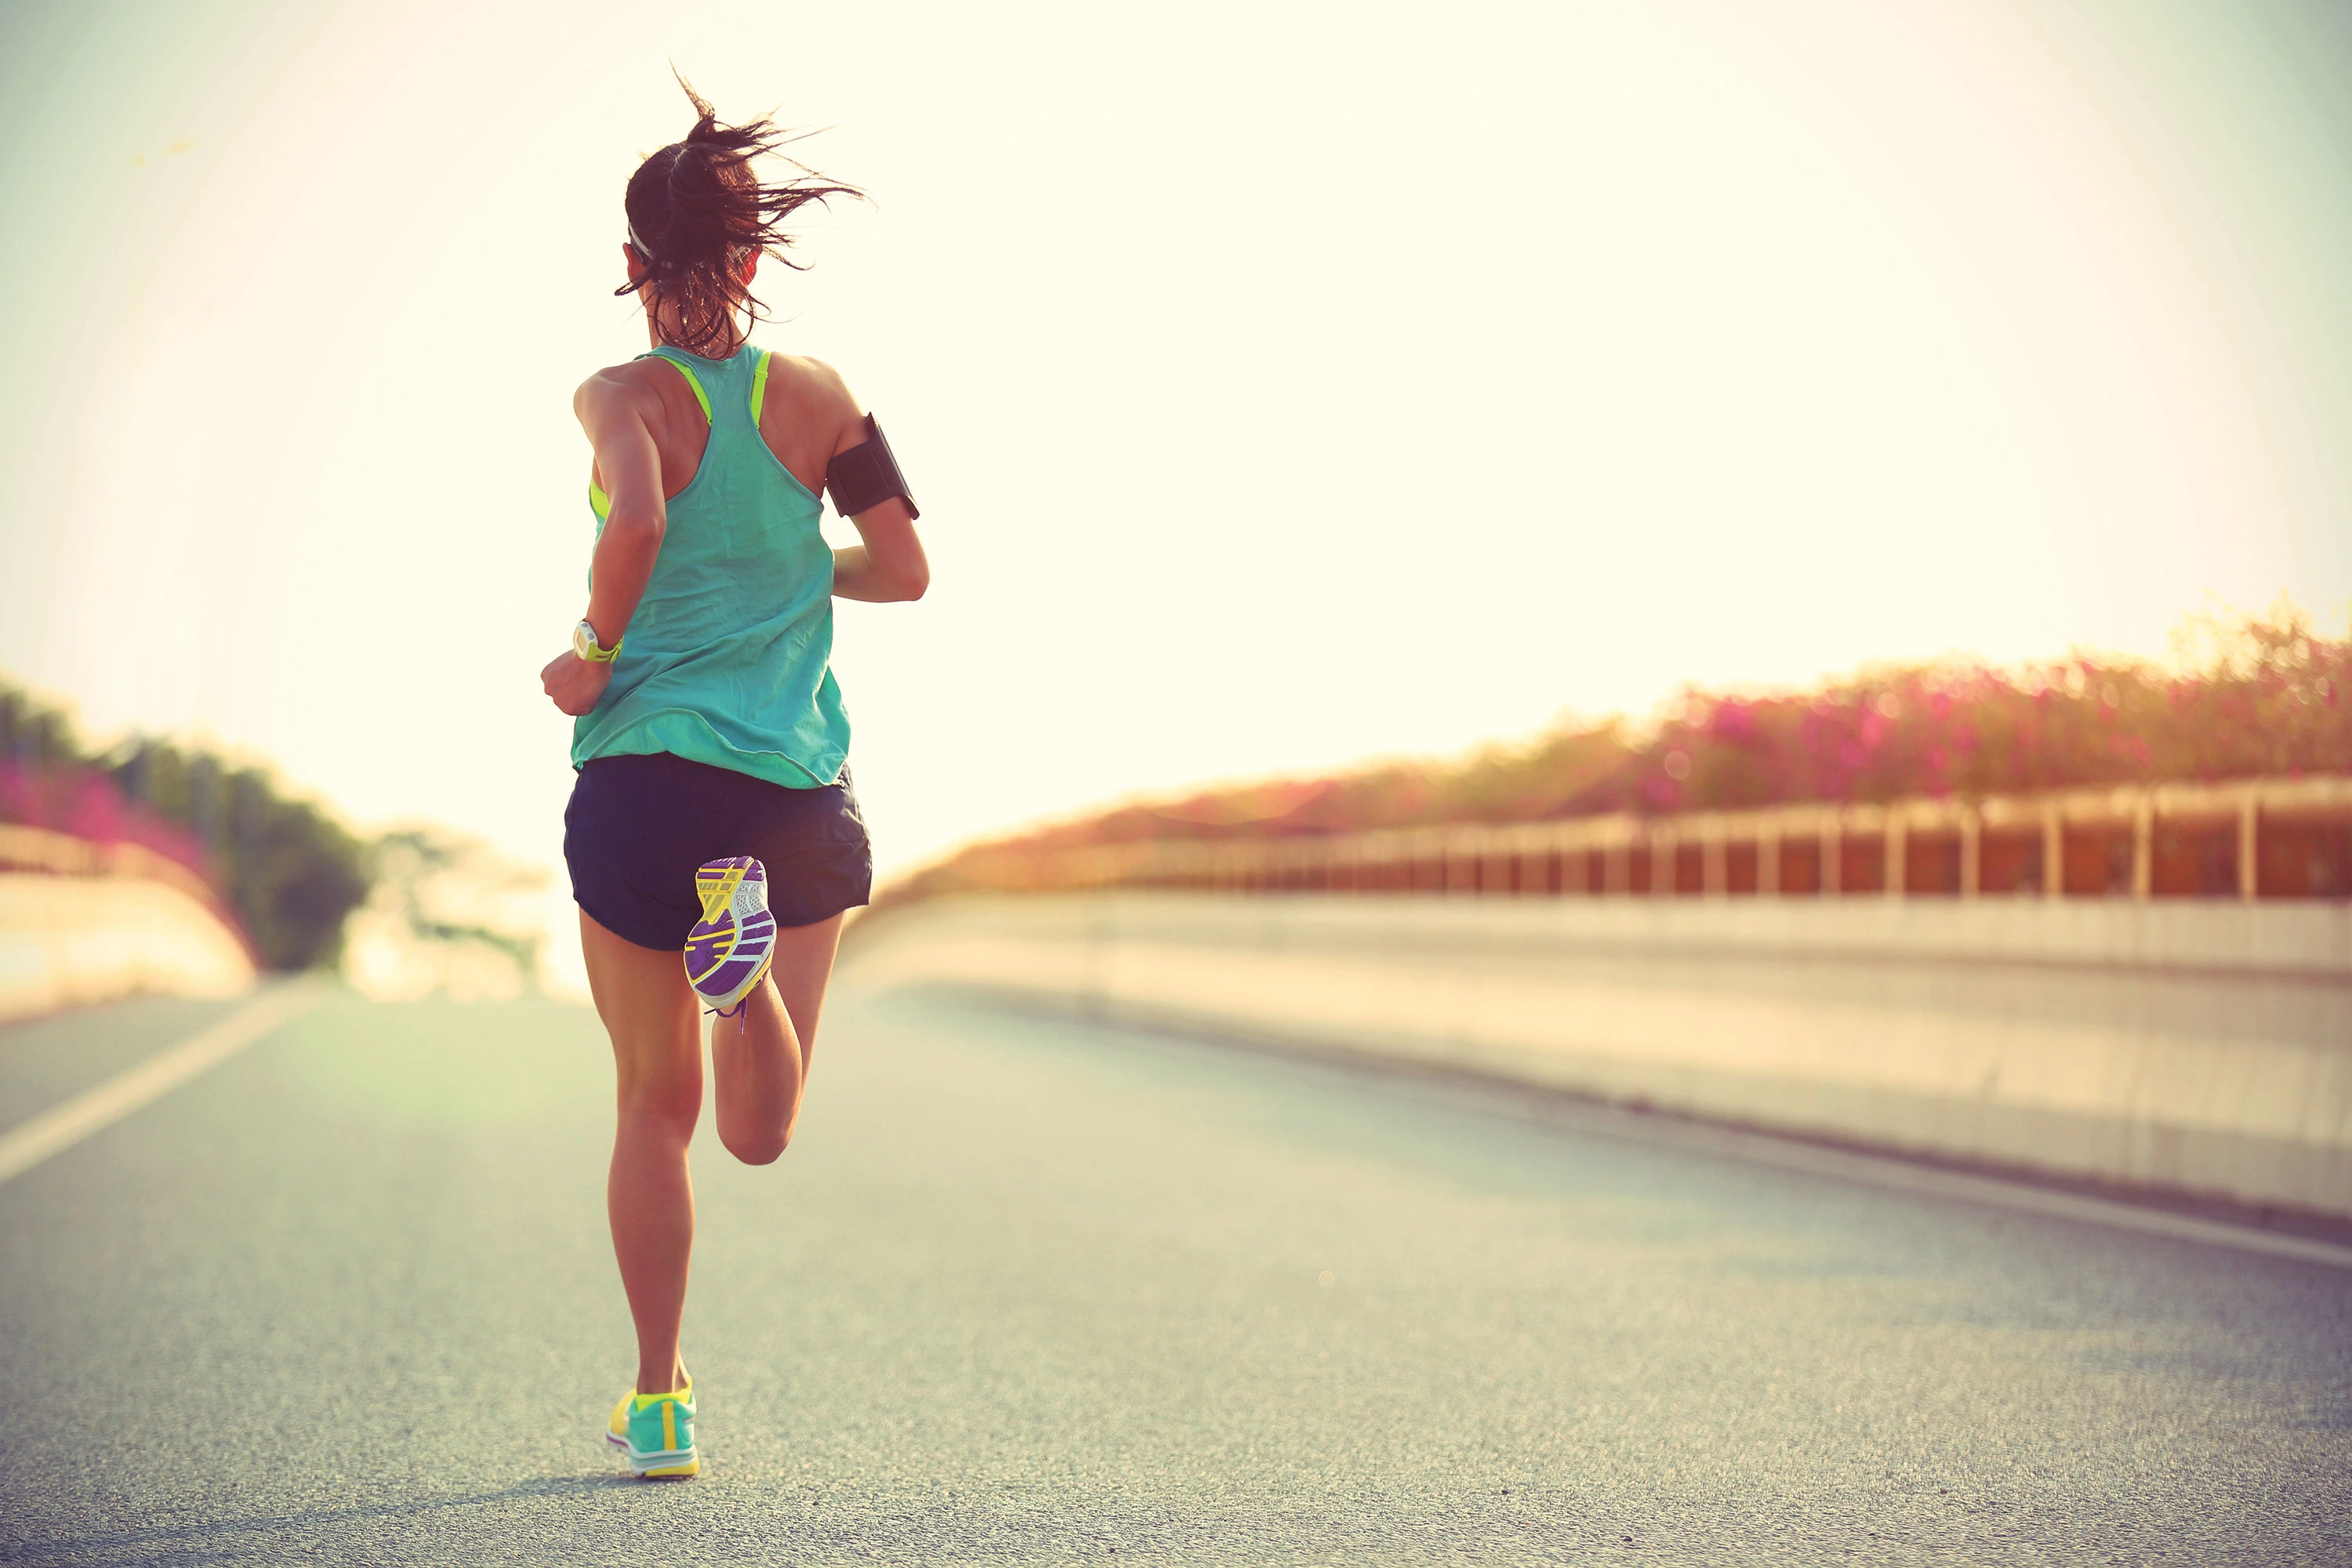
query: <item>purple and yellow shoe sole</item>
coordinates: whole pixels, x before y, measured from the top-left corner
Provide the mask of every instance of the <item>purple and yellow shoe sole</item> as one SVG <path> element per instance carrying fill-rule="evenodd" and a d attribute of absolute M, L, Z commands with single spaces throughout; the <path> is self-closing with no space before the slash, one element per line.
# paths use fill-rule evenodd
<path fill-rule="evenodd" d="M 697 872 L 697 889 L 704 914 L 689 933 L 683 958 L 689 983 L 709 1007 L 730 1016 L 764 976 L 772 961 L 777 921 L 766 907 L 764 867 L 751 857 L 737 857 L 704 864 Z"/>

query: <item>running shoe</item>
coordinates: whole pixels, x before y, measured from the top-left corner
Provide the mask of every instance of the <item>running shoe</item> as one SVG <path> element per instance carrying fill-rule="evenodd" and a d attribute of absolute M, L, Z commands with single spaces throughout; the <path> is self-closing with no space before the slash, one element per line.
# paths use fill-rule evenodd
<path fill-rule="evenodd" d="M 691 1376 L 683 1389 L 668 1394 L 625 1394 L 612 1411 L 605 1436 L 607 1443 L 625 1452 L 634 1473 L 641 1477 L 671 1478 L 697 1475 L 700 1467 L 693 1432 L 695 1411 Z"/>
<path fill-rule="evenodd" d="M 685 968 L 691 984 L 708 1005 L 723 1016 L 731 1016 L 768 972 L 774 946 L 776 921 L 766 906 L 764 868 L 759 860 L 745 855 L 702 865 L 695 879 L 704 914 L 691 931 L 684 952 Z"/>

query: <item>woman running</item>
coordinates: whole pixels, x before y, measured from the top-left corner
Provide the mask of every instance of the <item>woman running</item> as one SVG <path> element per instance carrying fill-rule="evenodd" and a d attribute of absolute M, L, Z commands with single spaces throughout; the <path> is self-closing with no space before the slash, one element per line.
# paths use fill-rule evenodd
<path fill-rule="evenodd" d="M 766 121 L 728 127 L 688 88 L 698 119 L 688 137 L 646 157 L 625 188 L 627 285 L 645 309 L 652 351 L 583 383 L 573 406 L 593 448 L 589 494 L 597 526 L 586 612 L 567 651 L 542 670 L 544 690 L 575 721 L 565 847 L 593 995 L 616 1055 L 618 1120 L 607 1191 L 611 1230 L 639 1345 L 635 1388 L 612 1409 L 605 1434 L 644 1477 L 698 1474 L 693 1386 L 678 1349 L 695 1215 L 687 1156 L 704 1087 L 699 1013 L 715 1012 L 710 1050 L 719 1138 L 739 1160 L 762 1165 L 779 1158 L 795 1128 L 844 911 L 868 900 L 872 856 L 845 763 L 850 728 L 830 666 L 833 595 L 875 602 L 919 599 L 929 581 L 914 507 L 877 427 L 827 364 L 751 348 L 747 329 L 764 313 L 751 290 L 762 255 L 789 265 L 784 221 L 804 204 L 859 194 L 809 175 L 762 184 L 752 163 L 785 141 Z M 864 542 L 835 551 L 820 535 L 820 491 L 828 487 Z"/>

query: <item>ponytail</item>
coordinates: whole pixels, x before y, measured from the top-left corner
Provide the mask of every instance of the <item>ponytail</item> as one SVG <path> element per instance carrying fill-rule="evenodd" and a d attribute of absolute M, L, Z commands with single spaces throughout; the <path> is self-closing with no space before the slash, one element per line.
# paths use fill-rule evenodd
<path fill-rule="evenodd" d="M 779 131 L 765 118 L 735 127 L 719 123 L 711 105 L 679 79 L 698 117 L 687 137 L 647 156 L 629 180 L 624 202 L 630 244 L 643 266 L 643 276 L 615 293 L 650 287 L 657 300 L 676 310 L 677 347 L 703 354 L 730 346 L 736 310 L 745 309 L 754 321 L 767 319 L 764 308 L 739 279 L 740 269 L 751 254 L 764 254 L 799 270 L 787 252 L 793 242 L 783 225 L 801 206 L 839 196 L 864 199 L 856 188 L 833 184 L 794 162 L 798 174 L 777 184 L 761 184 L 752 161 L 773 154 L 796 137 Z"/>

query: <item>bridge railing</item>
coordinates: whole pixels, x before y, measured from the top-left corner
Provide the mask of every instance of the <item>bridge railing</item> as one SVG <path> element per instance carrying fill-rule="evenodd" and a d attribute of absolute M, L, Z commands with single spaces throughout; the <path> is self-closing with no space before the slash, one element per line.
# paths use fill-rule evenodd
<path fill-rule="evenodd" d="M 134 842 L 100 844 L 56 831 L 16 824 L 0 823 L 0 870 L 26 871 L 68 876 L 136 878 L 173 887 L 218 912 L 226 910 L 217 891 L 201 877 L 178 861 Z"/>
<path fill-rule="evenodd" d="M 1328 836 L 1150 841 L 1067 848 L 1025 861 L 1004 885 L 1054 888 L 1129 886 L 1243 892 L 1303 891 L 1536 896 L 1982 897 L 2352 898 L 2352 776 L 2326 775 L 2087 788 L 1969 798 L 1916 798 L 1866 805 L 1803 804 L 1645 817 L 1623 813 L 1526 824 L 1472 824 Z"/>
<path fill-rule="evenodd" d="M 136 843 L 100 844 L 24 825 L 0 824 L 0 1022 L 142 993 L 214 997 L 235 995 L 255 984 L 256 968 L 249 944 L 234 915 L 203 878 L 176 861 Z"/>

